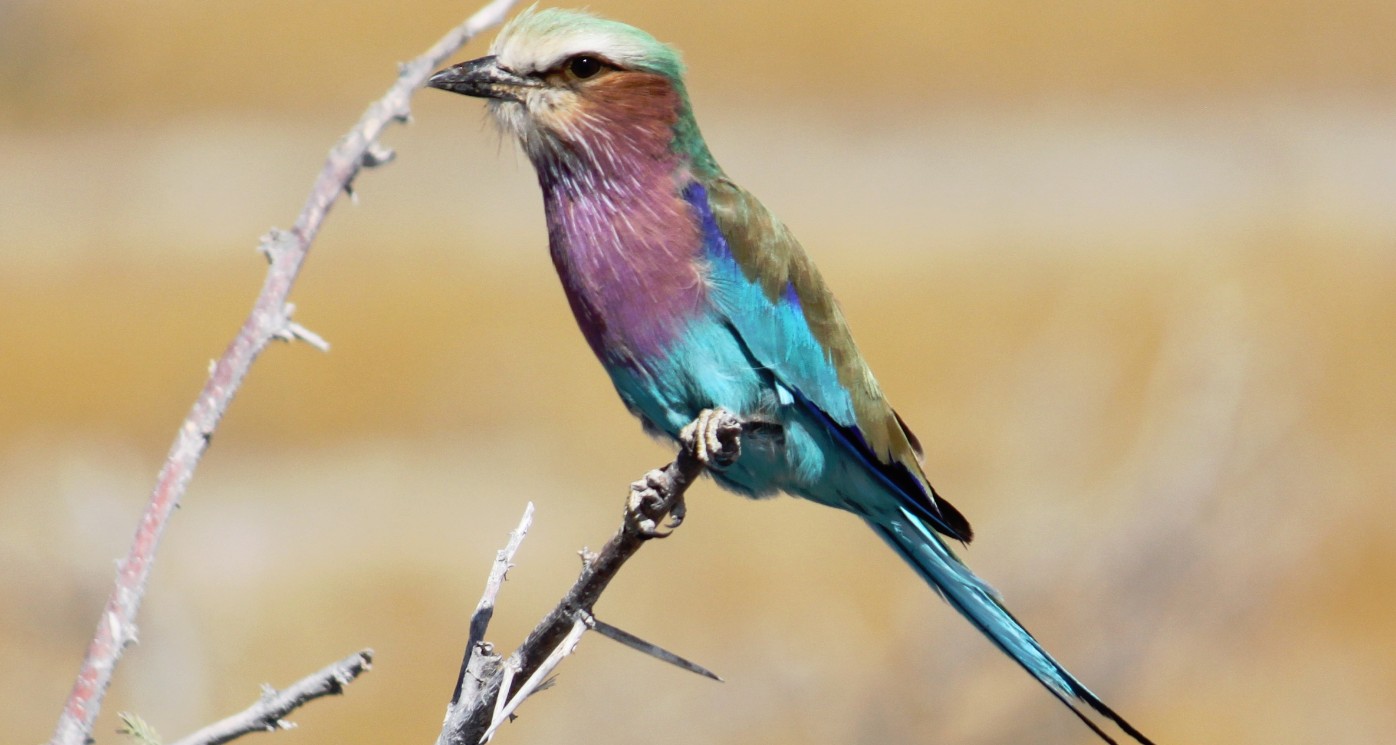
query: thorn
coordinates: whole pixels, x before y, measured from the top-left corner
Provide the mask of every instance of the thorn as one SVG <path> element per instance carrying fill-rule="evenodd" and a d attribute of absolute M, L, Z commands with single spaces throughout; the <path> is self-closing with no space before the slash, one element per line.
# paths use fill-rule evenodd
<path fill-rule="evenodd" d="M 375 168 L 392 162 L 396 156 L 395 151 L 376 142 L 371 144 L 365 151 L 361 161 L 364 168 Z"/>
<path fill-rule="evenodd" d="M 604 636 L 635 650 L 680 668 L 720 682 L 724 682 L 721 677 L 701 666 L 616 627 L 601 621 L 583 610 L 583 619 L 587 626 Z"/>
<path fill-rule="evenodd" d="M 330 345 L 323 337 L 293 321 L 288 320 L 284 328 L 286 341 L 297 340 L 303 341 L 321 352 L 326 353 L 330 352 Z"/>
<path fill-rule="evenodd" d="M 284 319 L 281 327 L 272 334 L 274 338 L 288 342 L 300 340 L 325 353 L 329 351 L 330 345 L 324 338 L 301 325 L 291 320 L 295 308 L 294 304 L 287 302 L 285 306 Z"/>

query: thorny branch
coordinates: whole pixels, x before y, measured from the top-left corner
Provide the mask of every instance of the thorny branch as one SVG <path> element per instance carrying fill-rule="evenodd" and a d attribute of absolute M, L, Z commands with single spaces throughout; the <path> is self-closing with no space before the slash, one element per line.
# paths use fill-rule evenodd
<path fill-rule="evenodd" d="M 475 696 L 475 688 L 478 683 L 478 678 L 469 674 L 476 659 L 490 656 L 491 648 L 483 639 L 492 616 L 497 596 L 508 571 L 512 566 L 513 558 L 531 526 L 534 508 L 531 501 L 527 506 L 519 524 L 511 534 L 507 545 L 498 553 L 487 581 L 485 590 L 471 620 L 468 640 L 458 678 L 451 700 L 451 709 L 457 707 L 464 691 Z"/>
<path fill-rule="evenodd" d="M 584 553 L 581 575 L 552 611 L 548 613 L 506 661 L 495 655 L 482 639 L 483 623 L 476 633 L 480 610 L 472 621 L 470 646 L 437 745 L 475 745 L 486 741 L 527 696 L 543 688 L 556 665 L 573 650 L 585 630 L 603 627 L 614 632 L 603 634 L 668 662 L 715 679 L 720 679 L 702 668 L 595 619 L 591 609 L 623 565 L 650 539 L 669 535 L 654 526 L 681 507 L 686 491 L 710 463 L 730 462 L 740 448 L 739 435 L 747 426 L 720 409 L 712 413 L 710 430 L 715 436 L 690 438 L 672 463 L 648 473 L 633 485 L 621 527 L 597 554 Z M 490 608 L 498 588 L 492 573 L 486 592 Z M 524 529 L 531 512 L 531 506 L 520 529 Z"/>
<path fill-rule="evenodd" d="M 376 142 L 389 123 L 409 121 L 409 98 L 435 70 L 469 40 L 503 19 L 515 0 L 494 0 L 447 34 L 421 56 L 401 66 L 397 80 L 384 97 L 371 104 L 354 126 L 331 151 L 291 231 L 272 230 L 260 244 L 271 265 L 252 311 L 222 356 L 212 364 L 208 379 L 180 428 L 163 466 L 127 556 L 120 561 L 113 590 L 106 601 L 84 659 L 50 741 L 50 745 L 82 745 L 90 740 L 103 698 L 125 647 L 137 639 L 136 620 L 160 539 L 222 417 L 258 355 L 274 339 L 300 339 L 322 348 L 327 345 L 319 337 L 291 321 L 292 306 L 286 300 L 330 207 L 351 185 L 360 168 L 378 166 L 392 159 Z"/>
<path fill-rule="evenodd" d="M 372 650 L 365 649 L 300 680 L 282 691 L 265 688 L 260 699 L 246 710 L 204 728 L 178 741 L 172 745 L 220 745 L 248 733 L 289 728 L 294 725 L 283 720 L 294 710 L 316 698 L 343 693 L 344 687 L 370 668 L 372 659 Z"/>

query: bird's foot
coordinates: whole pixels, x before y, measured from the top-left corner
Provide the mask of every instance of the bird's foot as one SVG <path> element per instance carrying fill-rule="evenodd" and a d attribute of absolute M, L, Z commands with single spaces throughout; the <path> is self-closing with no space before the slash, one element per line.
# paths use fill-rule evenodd
<path fill-rule="evenodd" d="M 651 470 L 641 479 L 632 483 L 626 507 L 626 523 L 643 538 L 664 538 L 685 521 L 686 513 L 684 490 L 702 469 L 693 467 L 695 460 L 702 468 L 723 469 L 735 463 L 741 452 L 740 440 L 744 427 L 743 423 L 727 410 L 716 408 L 701 411 L 695 420 L 683 428 L 679 435 L 683 449 L 692 458 L 685 467 L 681 458 L 664 469 Z M 661 528 L 659 523 L 667 517 L 669 521 Z"/>
<path fill-rule="evenodd" d="M 722 408 L 703 409 L 695 419 L 680 431 L 679 438 L 684 448 L 690 451 L 696 459 L 707 467 L 721 470 L 731 466 L 741 454 L 741 436 L 743 429 L 743 423 L 730 412 Z"/>
<path fill-rule="evenodd" d="M 649 472 L 641 479 L 632 483 L 626 509 L 626 519 L 634 525 L 637 532 L 644 538 L 666 538 L 682 523 L 686 513 L 686 508 L 682 494 L 672 496 L 672 484 L 664 469 L 656 469 Z M 663 530 L 659 526 L 659 522 L 667 515 L 670 519 Z"/>

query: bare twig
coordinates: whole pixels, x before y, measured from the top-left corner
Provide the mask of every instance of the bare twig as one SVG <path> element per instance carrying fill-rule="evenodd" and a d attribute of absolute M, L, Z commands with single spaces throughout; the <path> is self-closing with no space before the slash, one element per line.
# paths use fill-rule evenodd
<path fill-rule="evenodd" d="M 466 701 L 475 693 L 476 683 L 483 676 L 479 666 L 489 661 L 496 664 L 499 657 L 494 657 L 488 643 L 484 642 L 484 634 L 490 625 L 490 619 L 494 617 L 494 602 L 500 593 L 500 588 L 514 563 L 514 557 L 533 523 L 533 501 L 523 508 L 523 517 L 510 535 L 510 539 L 494 558 L 494 566 L 490 570 L 490 578 L 484 582 L 484 592 L 470 620 L 470 638 L 465 646 L 465 659 L 461 659 L 461 671 L 455 681 L 455 691 L 451 693 L 451 704 L 445 713 L 445 724 L 441 730 L 443 734 L 451 728 L 452 717 L 458 716 L 462 692 L 467 692 Z"/>
<path fill-rule="evenodd" d="M 761 426 L 744 424 L 720 409 L 711 416 L 710 430 L 716 438 L 688 441 L 671 464 L 650 472 L 633 484 L 621 527 L 597 554 L 583 553 L 583 569 L 578 580 L 505 662 L 495 656 L 476 653 L 470 660 L 471 671 L 464 674 L 467 688 L 448 712 L 448 717 L 438 739 L 438 745 L 476 745 L 485 741 L 528 695 L 539 690 L 556 665 L 573 650 L 583 633 L 593 621 L 592 608 L 616 574 L 648 539 L 669 535 L 655 526 L 680 505 L 687 490 L 708 465 L 697 453 L 701 449 L 711 462 L 729 462 L 740 449 L 739 434 L 746 428 Z M 666 661 L 677 656 L 661 650 L 657 657 Z"/>
<path fill-rule="evenodd" d="M 279 692 L 267 687 L 258 701 L 244 711 L 208 726 L 178 741 L 172 745 L 219 745 L 249 733 L 292 728 L 293 724 L 282 720 L 285 716 L 310 701 L 324 696 L 341 694 L 345 686 L 371 667 L 372 650 L 365 649 L 308 676 Z"/>
<path fill-rule="evenodd" d="M 255 359 L 271 340 L 291 336 L 322 347 L 324 341 L 291 322 L 287 298 L 330 207 L 349 186 L 361 167 L 379 165 L 392 157 L 375 143 L 389 123 L 408 121 L 410 95 L 423 84 L 427 76 L 475 35 L 502 20 L 515 0 L 494 0 L 446 35 L 420 57 L 401 66 L 397 80 L 384 97 L 369 106 L 353 129 L 332 149 L 291 232 L 272 230 L 260 245 L 271 265 L 252 311 L 222 356 L 213 364 L 206 383 L 178 431 L 138 527 L 129 553 L 119 564 L 114 587 L 106 603 L 76 679 L 51 738 L 50 745 L 82 745 L 89 740 L 105 694 L 124 648 L 137 639 L 135 621 L 161 537 L 220 421 Z"/>

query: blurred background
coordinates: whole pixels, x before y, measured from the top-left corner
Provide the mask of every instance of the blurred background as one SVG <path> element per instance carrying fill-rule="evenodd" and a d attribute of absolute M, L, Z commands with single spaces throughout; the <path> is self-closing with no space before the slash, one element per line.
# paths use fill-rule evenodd
<path fill-rule="evenodd" d="M 1384 1 L 802 3 L 594 1 L 593 10 L 646 28 L 685 51 L 695 106 L 712 149 L 729 172 L 781 215 L 823 267 L 885 389 L 925 444 L 932 481 L 973 520 L 980 537 L 963 554 L 1067 666 L 1160 743 L 1385 743 L 1396 720 L 1396 54 L 1396 4 Z M 331 353 L 278 344 L 261 358 L 217 434 L 161 549 L 134 647 L 118 670 L 96 737 L 114 743 L 117 711 L 136 711 L 171 740 L 251 703 L 261 682 L 282 686 L 365 645 L 377 649 L 375 668 L 342 698 L 311 704 L 277 744 L 433 742 L 490 560 L 530 499 L 538 512 L 488 636 L 511 649 L 574 578 L 582 546 L 598 547 L 616 526 L 628 483 L 669 456 L 626 415 L 576 330 L 552 271 L 533 171 L 472 100 L 429 90 L 415 98 L 415 124 L 388 132 L 398 162 L 358 179 L 359 202 L 336 205 L 294 294 L 298 320 L 333 343 Z M 0 718 L 14 743 L 47 739 L 175 428 L 252 303 L 265 269 L 256 241 L 270 226 L 289 227 L 327 150 L 410 59 L 475 8 L 472 3 L 2 1 L 0 5 L 0 677 Z M 944 605 L 854 518 L 788 499 L 750 503 L 701 484 L 680 534 L 644 550 L 605 596 L 598 616 L 707 665 L 727 678 L 715 685 L 592 636 L 497 743 L 1091 743 L 1090 733 Z"/>

